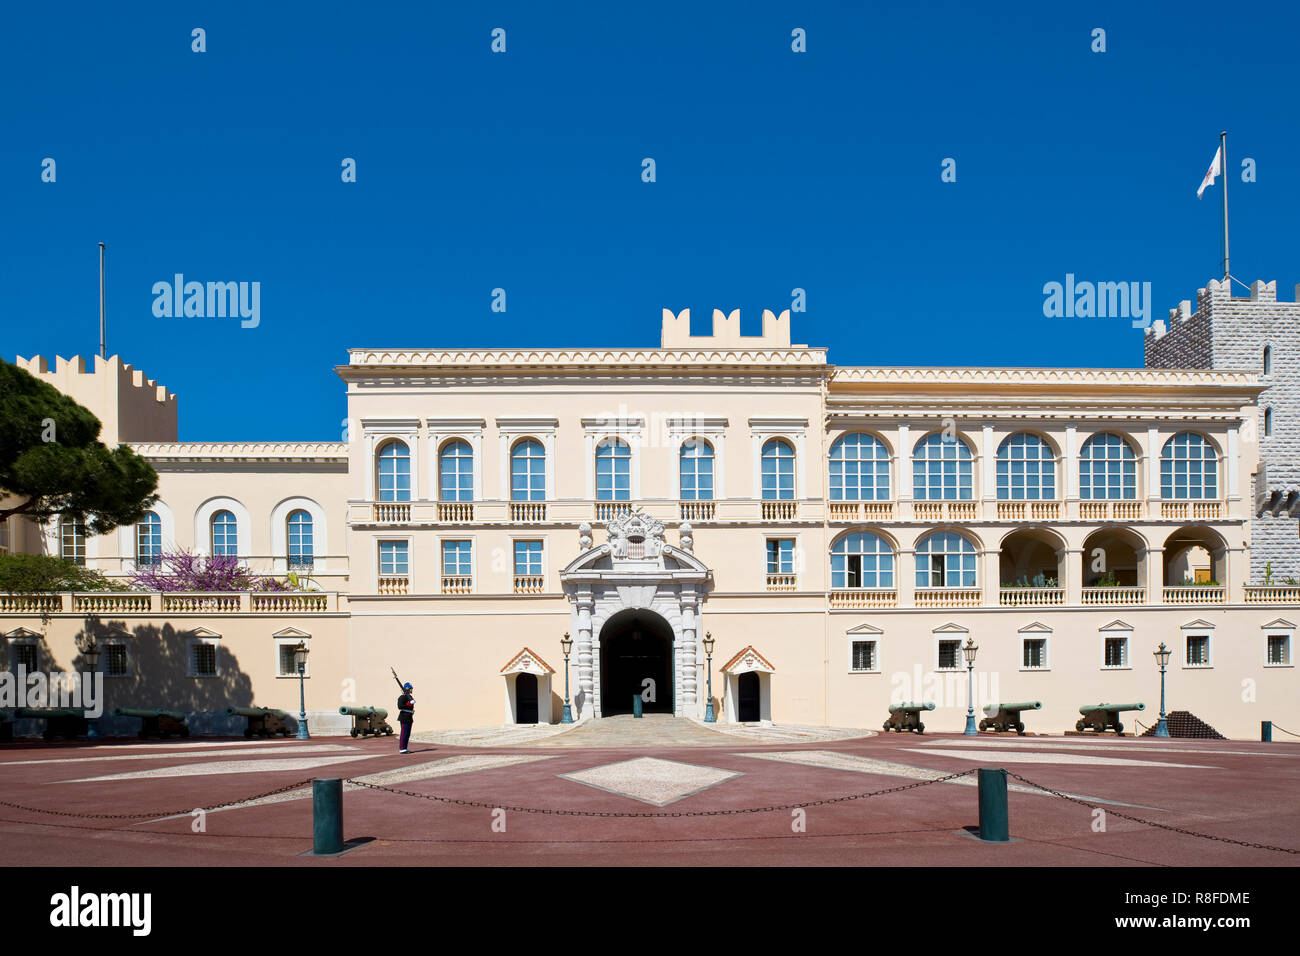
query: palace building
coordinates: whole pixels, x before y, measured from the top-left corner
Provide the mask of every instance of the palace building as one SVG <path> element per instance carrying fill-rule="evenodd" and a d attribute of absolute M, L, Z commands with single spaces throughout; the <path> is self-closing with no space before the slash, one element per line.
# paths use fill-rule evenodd
<path fill-rule="evenodd" d="M 1299 615 L 1300 303 L 1277 303 L 1274 284 L 1256 283 L 1242 299 L 1217 280 L 1146 332 L 1146 369 L 875 368 L 833 366 L 825 348 L 791 344 L 790 313 L 764 312 L 762 336 L 740 336 L 739 312 L 714 312 L 712 335 L 691 336 L 689 314 L 665 311 L 658 349 L 353 349 L 336 371 L 348 392 L 345 442 L 176 442 L 176 397 L 120 362 L 18 361 L 100 415 L 106 440 L 128 441 L 159 470 L 161 500 L 142 523 L 95 539 L 74 525 L 33 526 L 12 519 L 0 546 L 65 555 L 118 578 L 170 548 L 239 556 L 260 573 L 300 575 L 311 590 L 286 593 L 0 595 L 0 631 L 10 666 L 77 670 L 77 640 L 96 635 L 109 705 L 187 709 L 197 730 L 229 731 L 226 704 L 299 707 L 292 647 L 308 644 L 307 704 L 313 732 L 341 731 L 340 703 L 393 705 L 392 667 L 417 686 L 418 730 L 559 721 L 566 686 L 561 638 L 573 640 L 569 677 L 575 719 L 628 713 L 639 695 L 645 709 L 702 718 L 710 690 L 718 720 L 879 728 L 892 701 L 934 700 L 929 730 L 964 727 L 968 677 L 962 646 L 974 640 L 976 703 L 1041 700 L 1030 730 L 1073 730 L 1081 704 L 1144 701 L 1143 725 L 1155 724 L 1161 679 L 1152 651 L 1169 647 L 1168 709 L 1191 712 L 1227 736 L 1255 737 L 1263 720 L 1300 726 L 1293 640 Z"/>

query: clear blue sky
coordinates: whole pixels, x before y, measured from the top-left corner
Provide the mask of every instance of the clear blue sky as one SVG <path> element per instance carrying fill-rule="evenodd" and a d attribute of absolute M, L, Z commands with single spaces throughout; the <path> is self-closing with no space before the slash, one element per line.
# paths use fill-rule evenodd
<path fill-rule="evenodd" d="M 762 308 L 788 308 L 792 288 L 806 289 L 808 312 L 793 315 L 795 341 L 829 347 L 836 364 L 1142 365 L 1141 334 L 1127 318 L 1044 319 L 1042 286 L 1072 273 L 1082 280 L 1151 282 L 1156 319 L 1219 272 L 1221 186 L 1194 197 L 1223 129 L 1228 129 L 1234 275 L 1277 280 L 1283 299 L 1300 279 L 1300 128 L 1295 124 L 1300 7 L 1278 1 L 1238 9 L 1218 3 L 674 3 L 632 4 L 260 3 L 6 4 L 0 15 L 0 355 L 95 353 L 98 347 L 97 241 L 109 244 L 109 348 L 180 395 L 181 439 L 338 439 L 345 391 L 332 370 L 353 346 L 658 345 L 661 310 L 690 308 L 702 333 L 713 308 L 741 309 L 745 332 L 757 333 Z M 261 322 L 154 317 L 152 286 L 178 273 L 190 280 L 261 282 Z M 357 159 L 358 182 L 341 182 L 342 158 Z M 206 29 L 207 53 L 191 52 L 191 28 Z M 1241 182 L 1241 158 L 1256 160 L 1258 182 Z M 943 158 L 957 160 L 957 182 L 940 182 Z M 807 30 L 807 53 L 791 52 L 793 28 Z M 493 28 L 506 29 L 506 53 L 490 52 Z M 1093 28 L 1106 29 L 1106 53 L 1091 52 Z M 41 182 L 43 158 L 56 159 L 56 183 Z M 655 159 L 657 182 L 642 183 L 642 158 Z M 506 289 L 506 313 L 490 311 L 496 287 Z"/>

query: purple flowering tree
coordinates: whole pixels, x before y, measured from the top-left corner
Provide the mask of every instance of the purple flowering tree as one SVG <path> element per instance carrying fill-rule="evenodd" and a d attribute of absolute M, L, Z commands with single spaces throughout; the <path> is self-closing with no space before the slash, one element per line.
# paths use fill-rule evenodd
<path fill-rule="evenodd" d="M 201 556 L 182 550 L 162 552 L 152 564 L 138 566 L 131 576 L 131 584 L 135 589 L 158 591 L 228 592 L 249 591 L 284 591 L 291 590 L 288 584 L 272 577 L 255 574 L 235 556 Z"/>

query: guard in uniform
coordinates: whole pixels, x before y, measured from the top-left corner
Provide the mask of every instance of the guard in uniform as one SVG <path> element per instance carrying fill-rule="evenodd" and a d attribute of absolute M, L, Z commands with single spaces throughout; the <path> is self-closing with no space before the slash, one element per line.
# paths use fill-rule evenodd
<path fill-rule="evenodd" d="M 399 753 L 406 754 L 410 752 L 408 747 L 413 721 L 413 712 L 415 701 L 412 695 L 413 685 L 408 682 L 403 685 L 403 693 L 399 696 L 397 704 L 398 708 L 398 717 L 400 725 L 400 746 Z"/>

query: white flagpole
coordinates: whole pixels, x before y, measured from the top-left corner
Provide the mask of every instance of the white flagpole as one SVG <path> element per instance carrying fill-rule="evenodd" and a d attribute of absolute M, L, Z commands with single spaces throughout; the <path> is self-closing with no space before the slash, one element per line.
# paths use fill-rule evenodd
<path fill-rule="evenodd" d="M 1223 263 L 1224 281 L 1230 281 L 1229 249 L 1228 212 L 1228 166 L 1226 148 L 1226 131 L 1221 131 L 1221 172 L 1223 180 Z"/>
<path fill-rule="evenodd" d="M 100 293 L 100 357 L 106 360 L 107 356 L 106 350 L 105 273 L 104 255 L 105 251 L 105 243 L 99 241 Z"/>

